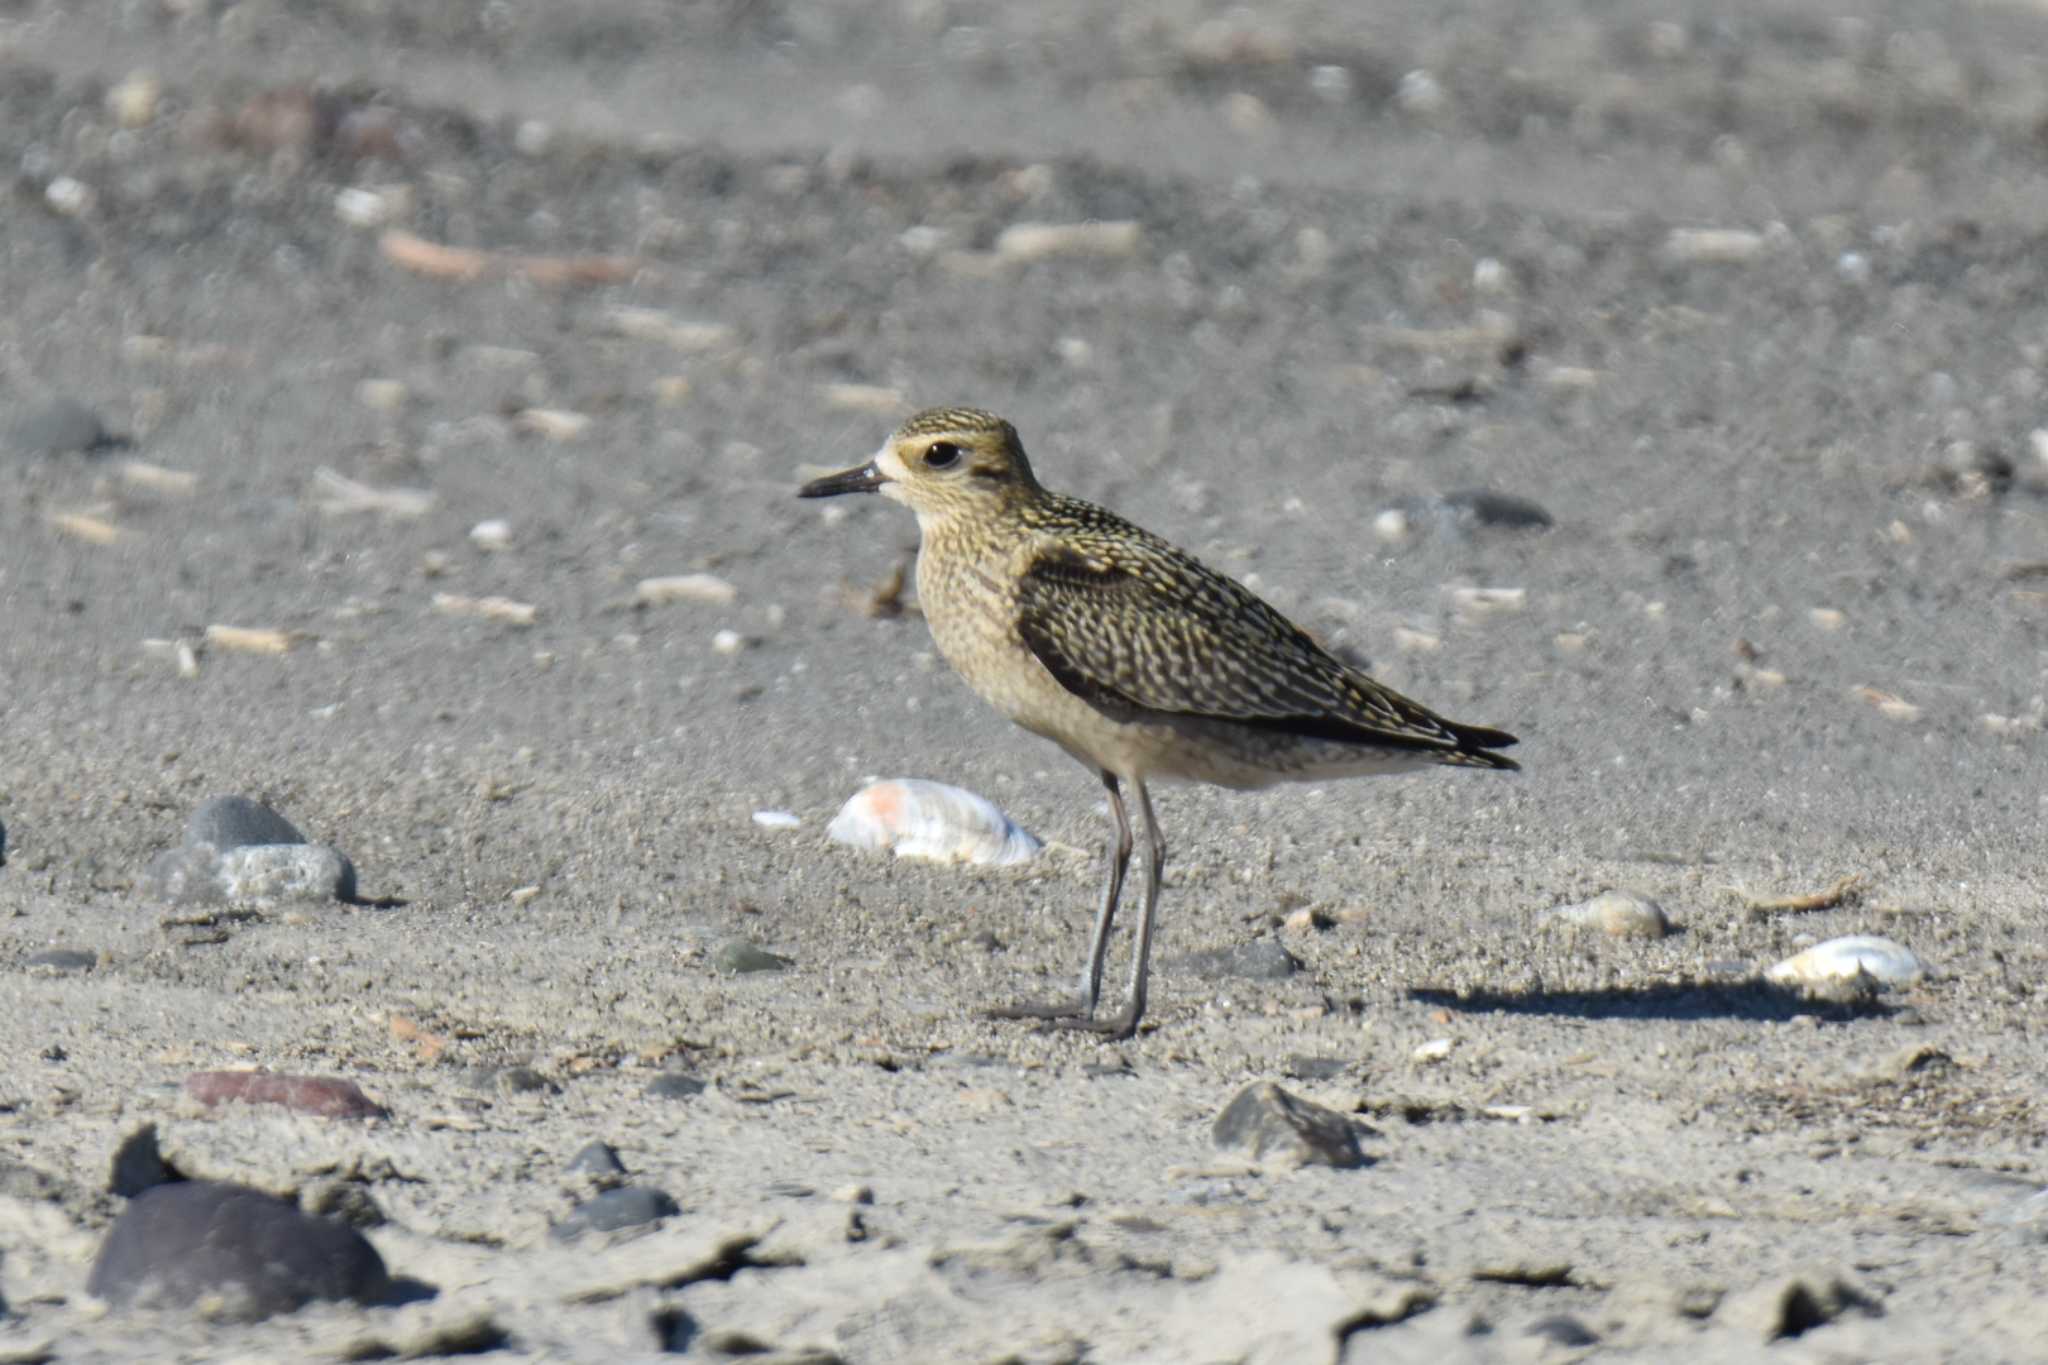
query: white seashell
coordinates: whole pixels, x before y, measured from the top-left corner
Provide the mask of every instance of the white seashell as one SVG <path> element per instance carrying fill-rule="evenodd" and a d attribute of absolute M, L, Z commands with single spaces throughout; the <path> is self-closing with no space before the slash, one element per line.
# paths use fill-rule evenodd
<path fill-rule="evenodd" d="M 1771 967 L 1765 975 L 1771 981 L 1788 984 L 1808 983 L 1852 979 L 1861 973 L 1884 985 L 1906 984 L 1932 974 L 1928 966 L 1910 950 L 1892 940 L 1880 936 L 1856 935 L 1829 940 L 1807 949 Z"/>
<path fill-rule="evenodd" d="M 892 849 L 898 857 L 1002 866 L 1027 862 L 1039 853 L 1043 845 L 985 798 L 957 787 L 922 779 L 893 779 L 873 783 L 849 799 L 827 828 L 830 839 L 865 849 Z"/>

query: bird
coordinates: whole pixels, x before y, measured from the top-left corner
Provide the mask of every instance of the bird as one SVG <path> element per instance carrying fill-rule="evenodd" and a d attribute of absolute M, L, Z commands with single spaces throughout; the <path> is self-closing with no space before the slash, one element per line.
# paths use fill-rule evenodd
<path fill-rule="evenodd" d="M 1051 741 L 1092 771 L 1105 790 L 1114 835 L 1078 999 L 997 1006 L 986 1013 L 1130 1039 L 1145 1015 L 1150 958 L 1167 849 L 1148 790 L 1154 780 L 1194 781 L 1249 791 L 1282 782 L 1394 773 L 1435 765 L 1514 771 L 1520 765 L 1497 751 L 1518 743 L 1507 731 L 1451 721 L 1349 666 L 1243 585 L 1101 506 L 1049 490 L 1037 480 L 1015 426 L 993 413 L 968 406 L 922 410 L 902 423 L 865 464 L 808 481 L 797 492 L 804 499 L 874 492 L 909 506 L 918 524 L 917 599 L 940 654 L 974 691 L 1015 724 Z M 1099 1014 L 1109 940 L 1135 846 L 1124 785 L 1134 795 L 1146 849 L 1144 896 L 1122 1008 Z"/>

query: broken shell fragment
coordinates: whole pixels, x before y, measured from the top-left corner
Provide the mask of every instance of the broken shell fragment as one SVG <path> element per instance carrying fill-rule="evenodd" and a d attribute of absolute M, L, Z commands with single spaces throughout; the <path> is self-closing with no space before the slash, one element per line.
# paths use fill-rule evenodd
<path fill-rule="evenodd" d="M 921 779 L 892 779 L 873 783 L 849 799 L 826 829 L 830 839 L 864 849 L 892 849 L 897 857 L 1000 866 L 1024 863 L 1038 855 L 1043 845 L 984 797 L 954 786 Z"/>

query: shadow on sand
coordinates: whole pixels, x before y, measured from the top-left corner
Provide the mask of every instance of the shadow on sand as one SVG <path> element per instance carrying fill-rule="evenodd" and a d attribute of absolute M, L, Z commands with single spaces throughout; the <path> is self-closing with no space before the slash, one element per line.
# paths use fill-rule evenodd
<path fill-rule="evenodd" d="M 1465 992 L 1415 987 L 1408 992 L 1410 1000 L 1459 1012 L 1536 1014 L 1583 1019 L 1734 1020 L 1781 1022 L 1803 1015 L 1834 1021 L 1886 1017 L 1894 1010 L 1868 995 L 1821 1001 L 1796 990 L 1752 978 L 1724 982 L 1686 982 L 1581 990 L 1480 991 Z"/>

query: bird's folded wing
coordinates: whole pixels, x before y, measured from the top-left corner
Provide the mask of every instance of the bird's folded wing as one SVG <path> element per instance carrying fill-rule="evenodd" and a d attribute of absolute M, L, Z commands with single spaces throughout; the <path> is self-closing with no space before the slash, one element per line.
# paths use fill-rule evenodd
<path fill-rule="evenodd" d="M 1062 685 L 1091 704 L 1228 720 L 1350 742 L 1448 750 L 1463 747 L 1458 733 L 1433 713 L 1353 672 L 1248 591 L 1160 541 L 1134 556 L 1121 546 L 1115 557 L 1065 545 L 1042 549 L 1022 575 L 1017 627 L 1026 644 Z"/>

